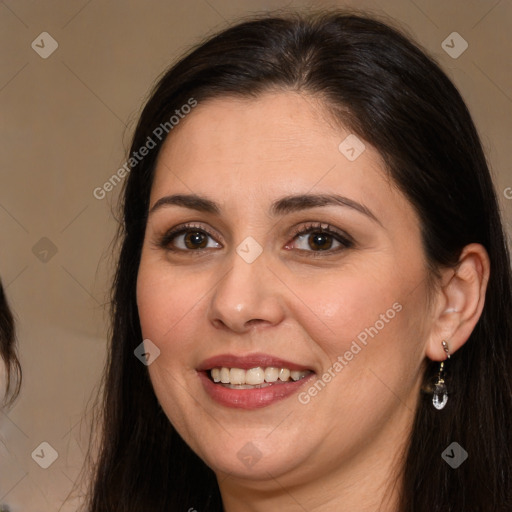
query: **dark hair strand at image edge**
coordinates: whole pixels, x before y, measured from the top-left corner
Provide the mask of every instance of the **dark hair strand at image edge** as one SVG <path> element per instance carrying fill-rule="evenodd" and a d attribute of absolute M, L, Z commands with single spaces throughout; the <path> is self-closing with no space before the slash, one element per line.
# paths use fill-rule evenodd
<path fill-rule="evenodd" d="M 6 368 L 6 372 L 5 395 L 1 397 L 3 406 L 7 408 L 11 406 L 15 401 L 20 393 L 22 377 L 21 367 L 19 361 L 16 348 L 16 333 L 14 317 L 9 306 L 2 283 L 0 282 L 0 355 Z"/>

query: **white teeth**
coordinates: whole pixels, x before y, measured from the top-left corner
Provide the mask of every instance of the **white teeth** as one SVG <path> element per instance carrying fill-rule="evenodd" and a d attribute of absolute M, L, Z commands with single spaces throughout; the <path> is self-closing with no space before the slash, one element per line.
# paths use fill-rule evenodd
<path fill-rule="evenodd" d="M 292 371 L 291 370 L 290 375 L 293 381 L 297 381 L 302 377 L 304 372 L 298 371 Z"/>
<path fill-rule="evenodd" d="M 264 378 L 266 382 L 272 383 L 277 381 L 279 376 L 279 369 L 274 367 L 267 367 L 265 370 L 265 374 Z"/>
<path fill-rule="evenodd" d="M 265 370 L 260 367 L 250 369 L 246 371 L 245 383 L 251 385 L 255 385 L 262 384 L 265 380 Z"/>
<path fill-rule="evenodd" d="M 283 368 L 282 367 L 279 371 L 279 379 L 282 381 L 288 381 L 290 377 L 291 373 L 290 370 Z"/>
<path fill-rule="evenodd" d="M 228 384 L 230 381 L 230 370 L 227 368 L 224 367 L 220 369 L 220 379 L 221 383 Z"/>
<path fill-rule="evenodd" d="M 311 373 L 309 370 L 303 371 L 290 370 L 286 368 L 268 367 L 257 367 L 246 370 L 238 368 L 217 367 L 212 369 L 210 373 L 212 380 L 216 383 L 221 383 L 230 387 L 234 387 L 238 389 L 249 389 L 253 386 L 264 387 L 269 383 L 274 383 L 278 381 L 284 382 L 293 381 L 297 381 L 305 377 Z"/>
<path fill-rule="evenodd" d="M 214 382 L 218 383 L 221 380 L 220 375 L 220 369 L 218 368 L 213 368 L 211 371 L 211 376 Z"/>
<path fill-rule="evenodd" d="M 236 368 L 231 368 L 229 371 L 229 382 L 232 384 L 239 384 L 237 385 L 245 384 L 246 378 L 246 371 L 242 369 Z"/>

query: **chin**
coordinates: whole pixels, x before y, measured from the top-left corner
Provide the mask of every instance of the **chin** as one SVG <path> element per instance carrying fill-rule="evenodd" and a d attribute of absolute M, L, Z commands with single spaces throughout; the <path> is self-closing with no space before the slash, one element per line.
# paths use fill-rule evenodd
<path fill-rule="evenodd" d="M 202 448 L 196 452 L 211 469 L 220 477 L 227 474 L 231 477 L 256 481 L 263 481 L 273 477 L 276 478 L 293 470 L 299 466 L 304 458 L 304 454 L 298 454 L 296 447 L 290 445 L 287 450 L 277 438 L 274 443 L 264 438 L 269 433 L 265 433 L 260 439 L 253 441 L 254 437 L 250 436 L 229 438 L 227 445 L 217 445 L 216 450 L 211 450 L 211 446 Z"/>

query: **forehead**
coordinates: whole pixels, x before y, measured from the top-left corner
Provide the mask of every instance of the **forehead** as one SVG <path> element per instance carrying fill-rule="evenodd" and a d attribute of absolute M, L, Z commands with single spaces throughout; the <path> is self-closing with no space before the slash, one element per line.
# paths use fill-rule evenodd
<path fill-rule="evenodd" d="M 193 123 L 197 138 L 208 135 L 211 143 L 227 137 L 243 144 L 233 146 L 231 150 L 234 154 L 238 148 L 240 153 L 252 148 L 246 144 L 257 138 L 266 140 L 271 144 L 285 144 L 297 148 L 304 144 L 308 146 L 311 139 L 316 135 L 322 137 L 329 129 L 334 133 L 330 112 L 318 99 L 309 95 L 282 91 L 280 92 L 267 92 L 255 98 L 235 97 L 223 97 L 211 99 L 199 104 L 180 127 Z M 239 130 L 242 125 L 244 130 Z"/>
<path fill-rule="evenodd" d="M 219 202 L 248 201 L 259 204 L 285 194 L 313 192 L 341 193 L 364 203 L 372 203 L 374 210 L 384 210 L 386 203 L 394 202 L 394 207 L 409 205 L 396 203 L 397 189 L 390 182 L 381 157 L 373 147 L 359 139 L 347 129 L 335 123 L 326 106 L 317 98 L 294 92 L 265 93 L 257 98 L 221 97 L 201 103 L 173 129 L 160 151 L 151 196 L 151 205 L 163 194 L 192 192 L 215 197 Z M 347 153 L 347 144 L 355 150 Z"/>

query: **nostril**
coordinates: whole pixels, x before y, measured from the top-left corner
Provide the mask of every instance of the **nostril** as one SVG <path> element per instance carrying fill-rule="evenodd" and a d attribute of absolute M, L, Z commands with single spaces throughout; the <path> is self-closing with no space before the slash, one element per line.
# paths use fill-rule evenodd
<path fill-rule="evenodd" d="M 252 319 L 248 321 L 247 320 L 246 325 L 253 325 L 254 323 L 258 324 L 262 322 L 264 322 L 264 320 L 260 319 Z"/>

